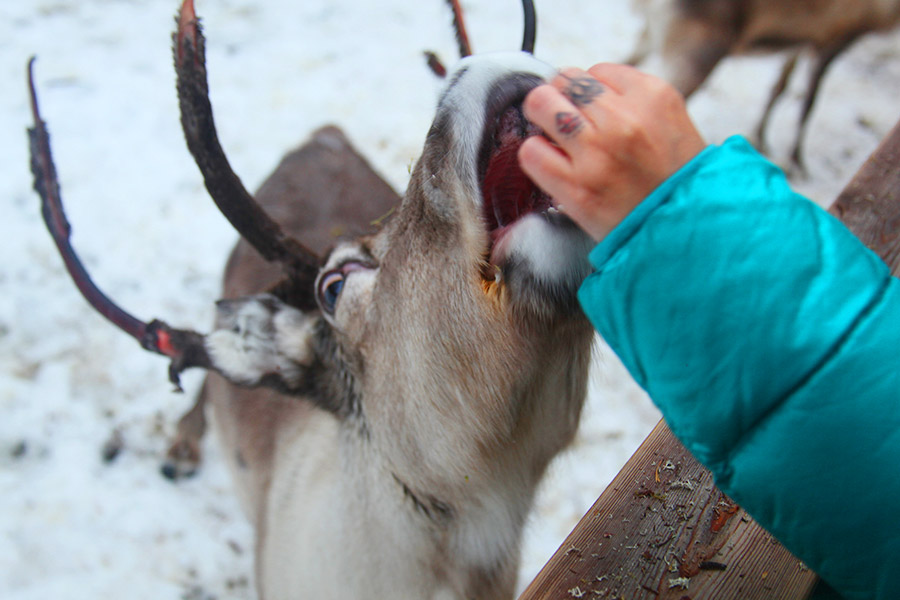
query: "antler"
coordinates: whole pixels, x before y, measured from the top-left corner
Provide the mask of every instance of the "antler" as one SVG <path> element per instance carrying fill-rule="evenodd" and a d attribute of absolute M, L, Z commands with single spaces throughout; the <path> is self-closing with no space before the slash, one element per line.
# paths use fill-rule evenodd
<path fill-rule="evenodd" d="M 286 235 L 255 201 L 232 170 L 217 139 L 209 98 L 204 58 L 204 41 L 194 9 L 193 0 L 185 0 L 180 11 L 177 30 L 174 36 L 177 83 L 182 125 L 189 148 L 203 175 L 207 189 L 221 211 L 242 236 L 268 261 L 281 263 L 287 276 L 270 291 L 288 304 L 303 310 L 315 306 L 311 288 L 318 272 L 319 258 L 304 246 Z M 173 328 L 161 320 L 141 321 L 117 305 L 96 286 L 71 245 L 71 227 L 64 212 L 56 169 L 53 162 L 46 124 L 41 118 L 34 82 L 32 57 L 28 64 L 28 82 L 34 126 L 28 129 L 35 189 L 41 198 L 43 219 L 76 286 L 92 307 L 116 326 L 139 341 L 143 348 L 170 357 L 169 378 L 181 391 L 179 376 L 186 368 L 195 367 L 217 370 L 205 348 L 205 336 L 194 331 Z"/>
<path fill-rule="evenodd" d="M 317 255 L 294 239 L 284 234 L 279 225 L 267 215 L 243 185 L 232 169 L 218 140 L 209 99 L 205 57 L 205 41 L 194 7 L 194 0 L 184 0 L 179 14 L 177 31 L 173 35 L 177 87 L 182 125 L 188 147 L 203 176 L 208 191 L 218 207 L 232 225 L 267 261 L 280 263 L 286 271 L 286 280 L 275 287 L 273 293 L 289 304 L 305 309 L 313 308 L 311 289 L 318 272 L 320 260 Z"/>
<path fill-rule="evenodd" d="M 155 319 L 147 324 L 125 311 L 108 298 L 94 283 L 75 252 L 70 242 L 71 228 L 63 208 L 56 169 L 52 158 L 49 137 L 45 123 L 41 118 L 34 83 L 33 72 L 34 56 L 28 62 L 28 81 L 34 126 L 28 129 L 34 186 L 41 199 L 43 219 L 76 286 L 91 306 L 116 326 L 136 339 L 144 349 L 170 357 L 169 378 L 180 392 L 179 374 L 189 367 L 211 368 L 211 363 L 204 346 L 204 336 L 193 331 L 172 328 L 164 322 Z"/>
<path fill-rule="evenodd" d="M 530 54 L 534 52 L 536 36 L 536 14 L 534 5 L 532 0 L 522 0 L 524 16 L 524 26 L 522 47 L 521 50 Z"/>
<path fill-rule="evenodd" d="M 461 59 L 470 56 L 472 52 L 464 22 L 462 8 L 458 0 L 447 0 L 453 14 L 453 25 Z M 524 27 L 522 47 L 521 51 L 533 54 L 535 46 L 536 30 L 536 15 L 533 0 L 522 0 L 524 16 Z M 441 78 L 445 77 L 447 70 L 437 55 L 431 51 L 425 51 L 427 64 L 434 74 Z"/>
<path fill-rule="evenodd" d="M 447 0 L 452 10 L 454 19 L 453 22 L 455 33 L 460 55 L 460 57 L 466 57 L 472 54 L 471 48 L 468 37 L 463 18 L 462 8 L 458 0 Z"/>

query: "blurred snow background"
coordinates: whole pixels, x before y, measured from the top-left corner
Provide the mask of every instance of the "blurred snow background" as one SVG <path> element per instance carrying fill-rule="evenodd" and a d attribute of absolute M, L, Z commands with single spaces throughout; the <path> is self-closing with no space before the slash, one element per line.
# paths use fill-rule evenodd
<path fill-rule="evenodd" d="M 236 236 L 209 200 L 184 144 L 178 122 L 169 44 L 177 0 L 27 0 L 0 3 L 0 238 L 4 257 L 0 274 L 0 598 L 252 599 L 252 532 L 240 513 L 213 437 L 206 438 L 204 466 L 195 478 L 172 485 L 157 472 L 178 416 L 189 407 L 203 374 L 188 373 L 184 395 L 170 393 L 163 359 L 147 353 L 92 312 L 74 289 L 42 224 L 28 168 L 25 66 L 29 55 L 37 54 L 36 77 L 77 248 L 99 285 L 133 314 L 203 330 L 211 321 L 223 261 Z M 431 48 L 452 64 L 456 52 L 443 1 L 267 0 L 199 0 L 197 7 L 207 30 L 211 94 L 223 145 L 248 187 L 255 190 L 282 156 L 325 122 L 339 125 L 379 172 L 401 191 L 428 127 L 441 83 L 424 67 L 421 51 Z M 609 352 L 599 347 L 591 394 L 577 442 L 552 468 L 527 532 L 520 586 L 527 584 L 655 424 L 659 415 Z M 897 120 L 900 91 L 900 34 L 869 36 L 837 60 L 824 83 L 807 137 L 808 177 L 794 182 L 798 190 L 827 205 Z M 558 66 L 622 60 L 630 53 L 641 25 L 624 0 L 538 0 L 537 56 Z M 710 143 L 753 130 L 783 57 L 735 58 L 722 65 L 689 105 Z M 515 0 L 463 1 L 472 44 L 477 52 L 518 48 L 521 37 L 521 10 Z M 805 73 L 799 73 L 774 116 L 769 139 L 779 161 L 790 147 Z M 105 444 L 118 436 L 123 446 L 116 460 L 107 463 L 100 457 Z"/>

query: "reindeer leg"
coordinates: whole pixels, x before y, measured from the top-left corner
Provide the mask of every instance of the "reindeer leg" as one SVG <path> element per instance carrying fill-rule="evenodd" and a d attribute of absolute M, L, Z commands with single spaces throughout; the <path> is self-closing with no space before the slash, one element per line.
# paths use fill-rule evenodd
<path fill-rule="evenodd" d="M 822 78 L 834 59 L 841 53 L 855 40 L 856 36 L 852 35 L 819 52 L 816 63 L 812 72 L 801 113 L 797 134 L 791 156 L 792 167 L 804 173 L 805 167 L 802 152 L 802 143 L 810 114 L 820 86 Z"/>
<path fill-rule="evenodd" d="M 799 49 L 787 60 L 782 69 L 779 79 L 773 87 L 767 104 L 754 134 L 753 142 L 762 154 L 769 154 L 767 144 L 765 140 L 765 134 L 772 111 L 777 101 L 784 92 L 787 86 L 788 81 L 794 70 L 799 57 Z"/>
<path fill-rule="evenodd" d="M 675 8 L 657 17 L 663 20 L 664 34 L 659 52 L 660 66 L 651 68 L 650 72 L 668 81 L 687 99 L 698 89 L 722 59 L 733 51 L 735 42 L 739 39 L 740 13 L 740 2 L 717 2 L 718 9 L 706 12 L 699 10 L 680 11 Z"/>
<path fill-rule="evenodd" d="M 167 453 L 166 459 L 161 468 L 162 475 L 173 481 L 194 475 L 199 467 L 201 456 L 200 446 L 202 438 L 205 433 L 207 424 L 204 408 L 206 403 L 206 389 L 204 384 L 193 406 L 179 420 L 174 439 Z"/>

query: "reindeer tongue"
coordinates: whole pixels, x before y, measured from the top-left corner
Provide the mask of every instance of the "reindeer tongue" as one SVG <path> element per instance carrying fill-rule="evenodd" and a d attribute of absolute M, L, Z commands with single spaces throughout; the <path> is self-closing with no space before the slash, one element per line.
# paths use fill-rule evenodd
<path fill-rule="evenodd" d="M 537 133 L 537 129 L 526 122 L 518 107 L 511 107 L 499 117 L 494 139 L 495 147 L 489 159 L 482 187 L 484 213 L 488 223 L 489 230 L 494 234 L 526 214 L 547 208 L 550 201 L 538 191 L 535 186 L 520 169 L 517 157 L 518 150 L 527 136 Z"/>

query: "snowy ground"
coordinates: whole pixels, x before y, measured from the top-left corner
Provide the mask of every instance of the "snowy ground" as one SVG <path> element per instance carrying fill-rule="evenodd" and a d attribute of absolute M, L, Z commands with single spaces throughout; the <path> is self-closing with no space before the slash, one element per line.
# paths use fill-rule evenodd
<path fill-rule="evenodd" d="M 252 534 L 239 511 L 213 439 L 207 439 L 205 467 L 195 479 L 172 485 L 157 472 L 176 418 L 188 407 L 201 376 L 188 375 L 185 395 L 171 394 L 162 359 L 149 355 L 94 314 L 74 290 L 42 225 L 29 174 L 25 130 L 28 123 L 24 71 L 29 54 L 38 54 L 37 80 L 78 250 L 101 287 L 135 314 L 202 329 L 210 322 L 222 262 L 235 236 L 208 199 L 182 140 L 177 117 L 169 44 L 176 0 L 27 0 L 0 4 L 0 237 L 5 258 L 0 265 L 0 570 L 0 597 L 11 599 L 78 598 L 252 598 Z M 337 123 L 396 188 L 402 190 L 431 118 L 439 83 L 422 65 L 421 50 L 434 49 L 451 63 L 454 46 L 443 1 L 200 0 L 197 8 L 206 23 L 212 96 L 223 145 L 248 186 L 255 189 L 282 155 L 323 123 Z M 527 583 L 656 422 L 659 416 L 607 351 L 599 358 L 586 417 L 574 448 L 554 464 L 528 531 L 521 580 Z M 808 139 L 809 178 L 795 182 L 798 189 L 823 204 L 830 201 L 895 122 L 900 85 L 900 34 L 869 37 L 837 61 L 824 85 Z M 640 27 L 624 0 L 539 0 L 538 56 L 559 66 L 625 58 Z M 689 106 L 710 142 L 751 131 L 781 60 L 772 57 L 735 59 L 722 66 Z M 464 1 L 475 51 L 516 48 L 521 36 L 519 3 L 512 0 Z M 771 140 L 779 160 L 790 146 L 801 85 L 798 77 L 775 116 Z M 107 465 L 100 457 L 104 444 L 118 434 L 125 445 L 117 458 Z"/>

